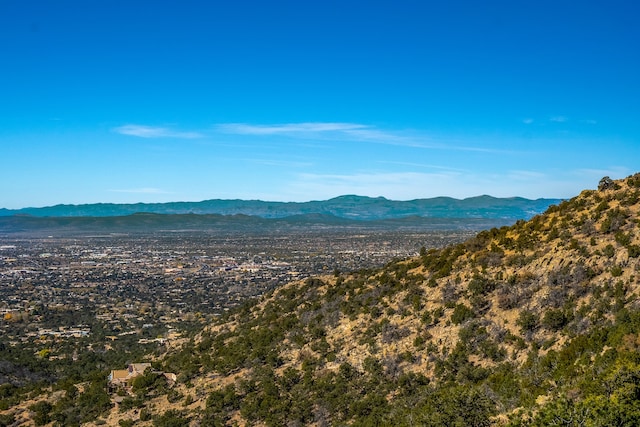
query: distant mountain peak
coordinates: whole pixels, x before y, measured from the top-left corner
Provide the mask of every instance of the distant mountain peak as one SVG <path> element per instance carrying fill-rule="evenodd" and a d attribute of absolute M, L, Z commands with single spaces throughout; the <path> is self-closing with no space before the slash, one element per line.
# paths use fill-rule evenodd
<path fill-rule="evenodd" d="M 0 209 L 0 216 L 8 216 L 26 214 L 37 217 L 108 217 L 123 216 L 139 213 L 174 214 L 213 214 L 228 215 L 241 214 L 266 218 L 282 218 L 296 215 L 315 214 L 328 214 L 336 217 L 367 220 L 374 220 L 398 218 L 409 216 L 451 218 L 490 218 L 525 219 L 544 211 L 549 205 L 559 203 L 560 199 L 546 199 L 530 200 L 522 198 L 497 198 L 485 195 L 460 200 L 448 197 L 441 197 L 403 201 L 394 201 L 381 196 L 373 197 L 354 195 L 344 195 L 323 201 L 297 202 L 271 202 L 258 200 L 214 199 L 197 202 L 142 203 L 128 204 L 102 203 L 73 205 L 65 204 L 39 208 L 27 208 L 14 210 Z"/>

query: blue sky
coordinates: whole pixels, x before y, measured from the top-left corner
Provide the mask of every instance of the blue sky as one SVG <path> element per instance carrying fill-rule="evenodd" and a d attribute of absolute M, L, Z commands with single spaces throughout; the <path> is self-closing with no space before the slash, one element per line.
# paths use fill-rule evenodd
<path fill-rule="evenodd" d="M 0 11 L 0 207 L 15 208 L 65 203 L 197 201 L 216 197 L 289 201 L 321 200 L 348 193 L 402 200 L 446 195 L 460 198 L 478 195 L 569 198 L 586 188 L 595 188 L 602 175 L 620 178 L 640 171 L 640 51 L 640 5 L 632 1 L 319 1 L 57 1 L 1 0 Z"/>

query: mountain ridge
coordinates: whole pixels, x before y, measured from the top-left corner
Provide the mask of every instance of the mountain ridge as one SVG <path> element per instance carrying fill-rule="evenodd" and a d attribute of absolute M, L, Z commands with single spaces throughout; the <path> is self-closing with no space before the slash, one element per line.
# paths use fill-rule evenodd
<path fill-rule="evenodd" d="M 180 418 L 208 425 L 415 425 L 538 426 L 553 425 L 637 425 L 640 421 L 640 288 L 637 278 L 640 267 L 640 173 L 600 190 L 587 190 L 527 221 L 480 232 L 466 242 L 439 249 L 423 249 L 419 257 L 392 262 L 380 269 L 312 278 L 302 282 L 288 284 L 208 325 L 199 336 L 164 356 L 161 363 L 167 371 L 190 370 L 184 381 L 208 393 L 198 406 L 195 395 L 182 386 L 191 406 L 168 405 L 161 392 L 152 402 L 162 407 L 154 419 Z"/>
<path fill-rule="evenodd" d="M 5 216 L 28 215 L 38 217 L 103 217 L 124 216 L 142 212 L 164 214 L 218 214 L 225 215 L 242 214 L 266 218 L 281 218 L 294 215 L 313 214 L 328 214 L 338 217 L 366 220 L 397 218 L 408 216 L 456 218 L 487 218 L 526 219 L 544 211 L 549 205 L 560 203 L 562 199 L 546 199 L 542 198 L 533 200 L 520 197 L 500 198 L 484 195 L 461 199 L 442 196 L 433 198 L 402 201 L 389 200 L 383 197 L 372 197 L 352 195 L 344 195 L 323 201 L 293 202 L 275 202 L 256 200 L 226 199 L 213 199 L 195 202 L 140 203 L 130 204 L 102 203 L 73 205 L 65 204 L 36 208 L 0 209 L 0 217 Z"/>

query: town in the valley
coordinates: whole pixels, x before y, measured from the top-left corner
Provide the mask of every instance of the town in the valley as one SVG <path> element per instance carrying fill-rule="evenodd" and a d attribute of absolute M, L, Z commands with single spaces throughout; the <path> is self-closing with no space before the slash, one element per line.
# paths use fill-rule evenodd
<path fill-rule="evenodd" d="M 302 232 L 255 235 L 238 234 L 174 233 L 142 235 L 113 234 L 64 237 L 49 236 L 25 237 L 5 237 L 0 239 L 0 326 L 2 345 L 29 348 L 46 358 L 72 358 L 83 350 L 105 351 L 119 343 L 129 349 L 133 346 L 148 350 L 148 346 L 162 346 L 198 328 L 209 319 L 283 284 L 315 275 L 324 275 L 380 266 L 394 259 L 417 255 L 422 247 L 438 247 L 470 237 L 471 231 L 434 231 L 418 232 L 362 231 L 330 231 L 324 232 Z"/>

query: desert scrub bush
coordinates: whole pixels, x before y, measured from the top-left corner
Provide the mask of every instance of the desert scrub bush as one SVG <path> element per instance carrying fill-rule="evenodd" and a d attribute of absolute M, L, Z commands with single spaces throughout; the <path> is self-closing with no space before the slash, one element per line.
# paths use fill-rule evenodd
<path fill-rule="evenodd" d="M 485 313 L 491 308 L 492 304 L 491 300 L 484 295 L 475 295 L 470 297 L 469 301 L 470 301 L 473 311 L 479 315 L 481 315 Z"/>
<path fill-rule="evenodd" d="M 408 289 L 406 294 L 402 301 L 402 306 L 411 306 L 415 312 L 422 310 L 423 305 L 424 290 L 418 285 L 413 285 Z"/>
<path fill-rule="evenodd" d="M 587 257 L 589 254 L 588 250 L 585 246 L 580 243 L 580 241 L 574 238 L 570 238 L 569 249 L 577 251 L 581 256 Z"/>
<path fill-rule="evenodd" d="M 451 316 L 451 322 L 456 325 L 460 324 L 469 319 L 473 318 L 475 315 L 472 309 L 467 306 L 463 304 L 457 304 L 455 307 L 453 312 Z"/>
<path fill-rule="evenodd" d="M 441 292 L 441 296 L 442 302 L 447 308 L 453 308 L 460 297 L 456 289 L 455 285 L 449 282 L 447 282 L 442 288 Z"/>
<path fill-rule="evenodd" d="M 433 317 L 433 324 L 436 325 L 439 323 L 440 319 L 444 316 L 445 312 L 444 307 L 440 306 L 440 307 L 434 309 L 432 317 Z"/>
<path fill-rule="evenodd" d="M 431 312 L 427 310 L 426 310 L 422 313 L 421 317 L 421 321 L 425 326 L 429 326 L 431 325 L 433 321 L 433 317 Z"/>
<path fill-rule="evenodd" d="M 600 231 L 604 233 L 608 233 L 615 232 L 625 225 L 629 216 L 628 212 L 625 211 L 618 208 L 608 211 L 606 218 L 602 222 L 600 227 Z"/>
<path fill-rule="evenodd" d="M 620 201 L 621 206 L 631 206 L 637 204 L 640 199 L 640 193 L 637 189 L 636 191 L 631 192 L 624 194 L 626 193 L 622 193 L 620 194 L 624 196 Z"/>
<path fill-rule="evenodd" d="M 612 267 L 611 266 L 610 272 L 613 277 L 620 277 L 623 273 L 623 269 L 620 265 L 616 265 Z"/>
<path fill-rule="evenodd" d="M 560 232 L 558 228 L 554 226 L 554 227 L 551 228 L 547 234 L 547 236 L 546 241 L 549 242 L 554 240 L 560 237 Z"/>
<path fill-rule="evenodd" d="M 520 328 L 520 332 L 525 335 L 529 335 L 534 332 L 538 328 L 539 324 L 539 320 L 537 314 L 529 310 L 524 310 L 520 312 L 516 323 Z"/>
<path fill-rule="evenodd" d="M 384 343 L 389 343 L 397 341 L 409 335 L 410 333 L 409 329 L 405 327 L 400 327 L 394 324 L 388 323 L 382 326 L 381 337 L 381 341 Z"/>
<path fill-rule="evenodd" d="M 602 201 L 595 207 L 594 212 L 596 219 L 600 218 L 601 214 L 606 211 L 610 208 L 610 206 L 607 201 Z"/>
<path fill-rule="evenodd" d="M 479 320 L 473 320 L 459 330 L 458 335 L 460 341 L 464 343 L 471 351 L 476 351 L 479 345 L 488 339 L 489 339 L 489 334 L 485 326 L 483 326 Z"/>
<path fill-rule="evenodd" d="M 546 311 L 541 322 L 542 327 L 548 330 L 553 331 L 557 331 L 563 328 L 568 322 L 568 318 L 564 311 L 559 309 Z"/>
<path fill-rule="evenodd" d="M 508 310 L 513 309 L 519 307 L 522 302 L 521 294 L 518 289 L 514 286 L 509 284 L 503 284 L 498 288 L 497 293 L 497 300 L 499 309 Z"/>
<path fill-rule="evenodd" d="M 629 187 L 631 187 L 640 188 L 640 173 L 636 173 L 636 174 L 630 176 L 625 179 L 625 181 Z"/>
<path fill-rule="evenodd" d="M 615 248 L 610 244 L 609 244 L 603 248 L 602 253 L 608 258 L 612 258 L 615 254 Z"/>
<path fill-rule="evenodd" d="M 631 239 L 632 239 L 631 233 L 625 233 L 621 231 L 617 231 L 619 232 L 616 232 L 614 238 L 616 242 L 620 245 L 625 247 L 631 243 Z"/>
<path fill-rule="evenodd" d="M 183 411 L 179 411 L 174 409 L 169 409 L 171 410 L 166 411 L 163 415 L 159 416 L 153 420 L 153 425 L 156 427 L 179 427 L 183 426 L 185 427 L 189 426 L 190 422 L 190 418 Z"/>
<path fill-rule="evenodd" d="M 510 256 L 506 258 L 505 263 L 507 266 L 514 267 L 523 267 L 527 265 L 533 261 L 537 257 L 535 255 L 527 256 L 521 253 L 519 254 L 515 254 Z"/>
<path fill-rule="evenodd" d="M 486 277 L 481 276 L 476 274 L 471 280 L 467 286 L 467 288 L 472 295 L 485 295 L 493 291 L 496 287 L 496 283 L 492 280 Z"/>
<path fill-rule="evenodd" d="M 453 266 L 455 262 L 460 256 L 466 252 L 465 246 L 462 243 L 454 246 L 449 246 L 441 250 L 430 249 L 422 259 L 423 266 L 429 271 L 433 273 L 435 278 L 441 278 L 450 274 L 453 269 Z"/>

